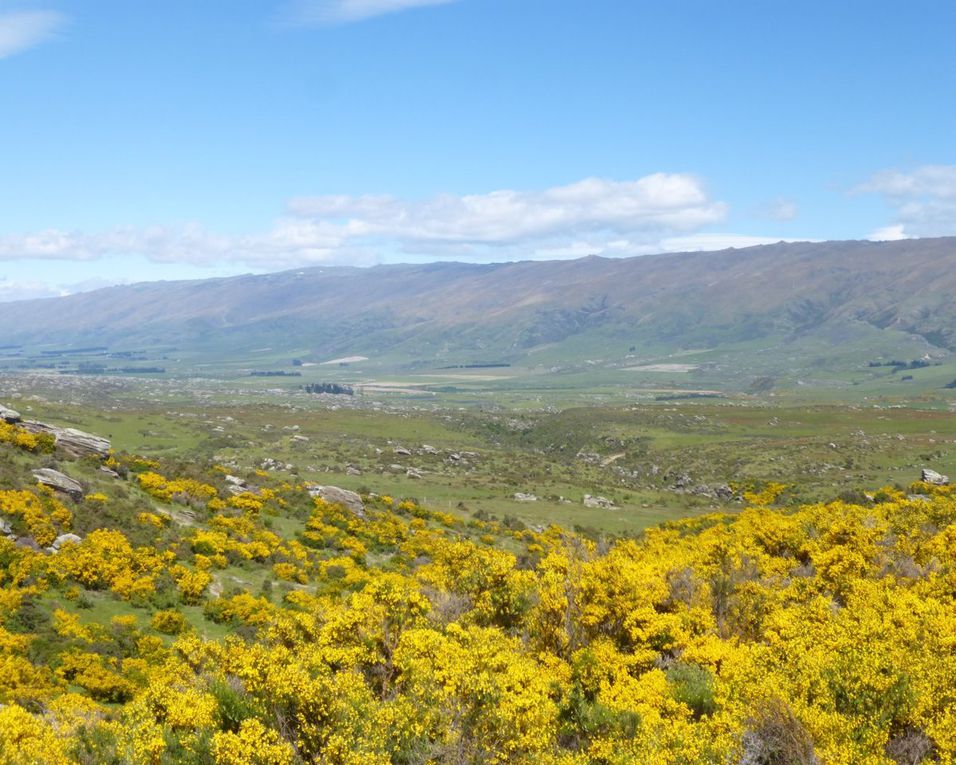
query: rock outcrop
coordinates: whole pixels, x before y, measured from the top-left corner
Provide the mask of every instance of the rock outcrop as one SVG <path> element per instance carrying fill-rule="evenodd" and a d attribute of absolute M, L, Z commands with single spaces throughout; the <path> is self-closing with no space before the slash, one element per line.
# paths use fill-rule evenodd
<path fill-rule="evenodd" d="M 618 509 L 616 505 L 611 501 L 601 496 L 593 496 L 589 494 L 585 494 L 583 498 L 584 507 L 608 509 Z"/>
<path fill-rule="evenodd" d="M 229 474 L 225 474 L 224 479 L 227 485 L 227 490 L 234 495 L 239 495 L 249 490 L 250 488 L 246 481 L 239 477 Z"/>
<path fill-rule="evenodd" d="M 41 468 L 33 471 L 34 476 L 40 484 L 48 486 L 56 490 L 67 494 L 76 499 L 82 498 L 84 491 L 82 484 L 70 477 L 56 470 L 49 468 Z"/>
<path fill-rule="evenodd" d="M 105 459 L 109 454 L 110 448 L 110 440 L 71 428 L 64 428 L 40 422 L 27 420 L 22 422 L 21 426 L 30 432 L 50 435 L 54 438 L 57 448 L 69 455 L 75 457 L 94 456 Z"/>
<path fill-rule="evenodd" d="M 941 486 L 949 484 L 949 477 L 930 469 L 924 468 L 921 473 L 921 480 L 925 483 Z"/>
<path fill-rule="evenodd" d="M 56 550 L 60 550 L 64 544 L 79 544 L 82 540 L 81 536 L 71 533 L 66 533 L 58 535 L 52 544 L 52 548 Z"/>
<path fill-rule="evenodd" d="M 1 405 L 0 406 L 0 419 L 7 423 L 11 424 L 20 422 L 22 418 L 19 412 Z"/>
<path fill-rule="evenodd" d="M 307 488 L 310 496 L 319 497 L 329 503 L 342 505 L 359 518 L 365 519 L 365 507 L 360 495 L 352 491 L 333 486 L 311 486 Z"/>

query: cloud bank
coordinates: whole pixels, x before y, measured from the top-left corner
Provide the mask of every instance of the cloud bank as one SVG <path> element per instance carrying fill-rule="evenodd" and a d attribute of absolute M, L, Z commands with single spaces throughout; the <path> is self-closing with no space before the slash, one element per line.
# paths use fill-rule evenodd
<path fill-rule="evenodd" d="M 580 257 L 587 254 L 630 255 L 666 250 L 666 241 L 691 235 L 726 218 L 727 204 L 711 198 L 700 179 L 688 174 L 657 173 L 629 181 L 592 178 L 539 191 L 502 190 L 473 195 L 440 195 L 426 200 L 408 200 L 388 195 L 330 195 L 294 198 L 288 202 L 287 213 L 266 232 L 241 236 L 214 233 L 199 225 L 140 228 L 122 227 L 100 232 L 50 230 L 19 235 L 0 236 L 0 260 L 92 260 L 119 255 L 140 255 L 154 262 L 202 264 L 241 263 L 257 268 L 279 268 L 322 263 L 368 264 L 387 260 L 448 259 L 478 261 Z"/>
<path fill-rule="evenodd" d="M 0 13 L 0 59 L 12 56 L 35 46 L 53 37 L 65 21 L 65 17 L 58 13 L 50 11 L 21 11 Z"/>
<path fill-rule="evenodd" d="M 868 238 L 882 240 L 952 235 L 956 234 L 956 165 L 925 165 L 908 172 L 893 170 L 879 172 L 852 191 L 856 194 L 878 194 L 893 212 L 894 220 L 892 224 L 872 232 Z"/>

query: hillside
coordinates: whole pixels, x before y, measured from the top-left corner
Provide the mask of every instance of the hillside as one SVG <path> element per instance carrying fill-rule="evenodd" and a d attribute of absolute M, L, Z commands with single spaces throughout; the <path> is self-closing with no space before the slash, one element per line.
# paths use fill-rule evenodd
<path fill-rule="evenodd" d="M 267 275 L 115 287 L 60 298 L 0 304 L 0 344 L 48 348 L 100 345 L 122 350 L 164 347 L 237 356 L 261 347 L 305 353 L 318 360 L 351 355 L 386 357 L 399 364 L 482 363 L 528 363 L 544 348 L 547 359 L 588 359 L 589 349 L 667 353 L 766 340 L 789 345 L 795 354 L 837 355 L 849 344 L 875 356 L 896 352 L 946 354 L 956 349 L 956 310 L 950 296 L 956 291 L 956 238 L 875 243 L 863 241 L 781 244 L 715 252 L 659 255 L 624 259 L 585 258 L 580 260 L 477 265 L 454 263 L 379 266 L 372 268 L 312 268 Z"/>
<path fill-rule="evenodd" d="M 124 453 L 70 455 L 51 439 L 0 420 L 0 673 L 0 760 L 11 765 L 173 765 L 394 765 L 502 763 L 548 765 L 655 763 L 952 763 L 956 754 L 953 650 L 955 497 L 950 487 L 917 483 L 905 491 L 888 487 L 856 500 L 775 509 L 782 487 L 774 483 L 744 494 L 746 509 L 667 523 L 633 539 L 589 539 L 555 526 L 536 528 L 436 510 L 411 499 L 366 492 L 362 497 L 247 465 L 161 461 Z M 65 494 L 36 485 L 40 468 L 65 473 L 81 485 Z"/>

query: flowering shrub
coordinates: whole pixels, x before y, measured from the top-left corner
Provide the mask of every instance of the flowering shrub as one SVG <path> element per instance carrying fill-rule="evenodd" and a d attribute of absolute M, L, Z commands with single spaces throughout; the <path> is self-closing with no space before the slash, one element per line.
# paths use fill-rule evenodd
<path fill-rule="evenodd" d="M 16 425 L 0 420 L 0 443 L 7 443 L 24 450 L 37 453 L 52 453 L 55 446 L 54 438 L 50 435 L 33 433 Z"/>
<path fill-rule="evenodd" d="M 122 528 L 97 528 L 53 555 L 0 540 L 0 763 L 24 763 L 189 762 L 354 765 L 426 762 L 555 765 L 650 763 L 808 762 L 883 765 L 904 761 L 956 763 L 956 491 L 948 487 L 883 488 L 864 504 L 842 501 L 777 510 L 784 486 L 775 483 L 744 492 L 748 505 L 736 515 L 712 514 L 666 523 L 637 537 L 597 543 L 557 527 L 535 530 L 491 520 L 463 520 L 409 500 L 370 497 L 363 515 L 317 499 L 307 515 L 281 515 L 282 503 L 304 503 L 303 488 L 290 484 L 227 497 L 197 478 L 168 478 L 152 463 L 135 480 L 150 497 L 205 506 L 205 512 L 159 514 L 139 492 Z M 0 513 L 45 545 L 71 526 L 73 514 L 48 491 L 0 489 Z M 112 519 L 126 500 L 119 489 L 105 502 L 92 493 L 75 511 Z"/>

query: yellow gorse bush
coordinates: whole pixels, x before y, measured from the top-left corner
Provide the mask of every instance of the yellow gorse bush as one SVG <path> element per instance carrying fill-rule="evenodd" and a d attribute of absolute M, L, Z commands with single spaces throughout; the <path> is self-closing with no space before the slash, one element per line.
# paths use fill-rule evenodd
<path fill-rule="evenodd" d="M 53 437 L 43 433 L 33 433 L 19 426 L 0 420 L 0 443 L 7 443 L 30 452 L 52 452 L 55 444 Z"/>
<path fill-rule="evenodd" d="M 947 487 L 913 486 L 920 498 L 887 487 L 865 506 L 839 501 L 777 511 L 782 484 L 745 493 L 748 506 L 738 514 L 699 516 L 649 529 L 637 538 L 597 544 L 560 528 L 518 531 L 491 520 L 467 522 L 409 500 L 370 498 L 363 517 L 323 500 L 309 501 L 302 487 L 289 484 L 221 498 L 211 483 L 166 477 L 151 463 L 134 480 L 154 499 L 192 503 L 188 522 L 158 514 L 141 498 L 127 531 L 101 527 L 53 555 L 0 543 L 0 763 L 177 762 L 351 765 L 406 763 L 476 763 L 556 765 L 655 763 L 808 762 L 895 765 L 902 753 L 922 752 L 926 762 L 956 763 L 956 492 Z M 1 490 L 0 510 L 43 544 L 71 526 L 71 511 L 47 492 Z M 283 505 L 299 508 L 295 527 L 270 521 Z"/>

